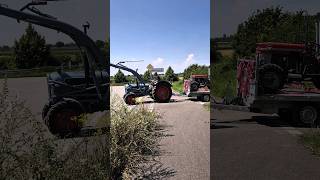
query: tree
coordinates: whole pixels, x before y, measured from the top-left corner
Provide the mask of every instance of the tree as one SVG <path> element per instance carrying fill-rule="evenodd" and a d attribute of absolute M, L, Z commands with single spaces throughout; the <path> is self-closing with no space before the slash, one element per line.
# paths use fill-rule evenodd
<path fill-rule="evenodd" d="M 37 33 L 33 27 L 29 24 L 25 31 L 25 35 L 24 33 L 19 40 L 20 41 L 15 41 L 14 50 L 14 57 L 16 65 L 19 68 L 33 68 L 35 67 L 44 65 L 50 54 L 49 48 L 46 46 L 46 42 L 44 38 Z"/>
<path fill-rule="evenodd" d="M 151 78 L 151 72 L 148 70 L 144 73 L 143 78 L 145 81 L 149 81 Z"/>
<path fill-rule="evenodd" d="M 174 70 L 170 67 L 172 66 L 169 66 L 165 73 L 165 74 L 164 78 L 169 81 L 177 81 L 178 80 L 178 76 L 174 73 Z"/>
<path fill-rule="evenodd" d="M 57 47 L 64 47 L 65 45 L 63 42 L 59 41 L 54 45 Z"/>
<path fill-rule="evenodd" d="M 208 68 L 210 67 L 206 66 L 202 65 L 202 66 L 197 64 L 193 64 L 191 65 L 187 68 L 184 71 L 183 75 L 184 79 L 189 79 L 192 74 L 208 74 Z"/>
<path fill-rule="evenodd" d="M 216 63 L 221 61 L 223 57 L 222 58 L 222 54 L 218 51 L 217 50 L 217 44 L 215 40 L 214 39 L 210 39 L 210 62 L 211 64 Z"/>
<path fill-rule="evenodd" d="M 127 82 L 127 80 L 125 76 L 122 72 L 123 71 L 119 70 L 118 71 L 114 77 L 115 83 L 120 83 Z"/>
<path fill-rule="evenodd" d="M 283 12 L 282 7 L 278 7 L 274 8 L 272 7 L 261 10 L 258 10 L 254 13 L 244 22 L 239 25 L 236 33 L 233 38 L 233 47 L 237 56 L 243 57 L 248 56 L 253 56 L 255 52 L 256 43 L 263 42 L 293 42 L 301 42 L 313 40 L 315 39 L 314 35 L 315 29 L 314 21 L 315 17 L 306 15 L 301 11 L 295 12 L 297 13 Z"/>
<path fill-rule="evenodd" d="M 105 47 L 105 42 L 101 40 L 96 40 L 95 45 L 96 43 L 97 47 L 101 49 Z"/>

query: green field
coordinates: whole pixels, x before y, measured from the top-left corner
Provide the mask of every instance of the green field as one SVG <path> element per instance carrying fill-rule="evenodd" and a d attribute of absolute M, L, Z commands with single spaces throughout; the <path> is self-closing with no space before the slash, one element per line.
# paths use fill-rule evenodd
<path fill-rule="evenodd" d="M 222 61 L 213 65 L 212 73 L 213 79 L 213 95 L 217 97 L 231 96 L 235 96 L 236 94 L 236 86 L 237 82 L 236 77 L 236 66 L 235 62 L 236 61 L 231 58 L 224 56 Z"/>
<path fill-rule="evenodd" d="M 183 80 L 178 80 L 180 81 L 176 81 L 172 83 L 172 89 L 177 92 L 181 94 L 183 93 Z"/>
<path fill-rule="evenodd" d="M 217 51 L 220 52 L 222 56 L 227 57 L 231 57 L 229 58 L 233 57 L 234 51 L 233 49 L 222 49 Z"/>

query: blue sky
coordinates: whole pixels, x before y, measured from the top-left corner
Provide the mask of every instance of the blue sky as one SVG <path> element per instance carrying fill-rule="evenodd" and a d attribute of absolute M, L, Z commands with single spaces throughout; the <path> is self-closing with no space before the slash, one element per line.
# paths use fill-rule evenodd
<path fill-rule="evenodd" d="M 144 60 L 143 62 L 127 63 L 126 65 L 134 69 L 138 68 L 138 73 L 145 73 L 147 64 L 151 64 L 155 67 L 167 68 L 170 65 L 176 73 L 181 72 L 189 65 L 194 63 L 208 65 L 210 57 L 209 47 L 210 29 L 210 0 L 110 0 L 110 42 L 111 62 L 114 63 L 124 60 Z M 111 74 L 115 73 L 117 69 L 111 68 Z"/>

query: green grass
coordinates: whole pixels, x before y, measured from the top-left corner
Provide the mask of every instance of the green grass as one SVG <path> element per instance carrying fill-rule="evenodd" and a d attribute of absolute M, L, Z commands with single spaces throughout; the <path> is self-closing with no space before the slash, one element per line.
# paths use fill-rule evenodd
<path fill-rule="evenodd" d="M 180 81 L 176 81 L 172 83 L 172 89 L 177 92 L 181 94 L 183 93 L 183 80 L 178 80 Z"/>
<path fill-rule="evenodd" d="M 236 93 L 236 86 L 237 82 L 236 77 L 236 66 L 234 60 L 230 58 L 226 57 L 220 62 L 213 65 L 212 75 L 213 77 L 213 95 L 217 97 L 221 97 L 227 96 L 229 91 L 230 91 L 229 97 L 230 95 L 235 97 Z"/>
<path fill-rule="evenodd" d="M 316 129 L 318 130 L 312 130 L 304 133 L 304 134 L 300 136 L 300 142 L 307 148 L 312 151 L 312 153 L 318 156 L 320 156 L 320 130 Z"/>

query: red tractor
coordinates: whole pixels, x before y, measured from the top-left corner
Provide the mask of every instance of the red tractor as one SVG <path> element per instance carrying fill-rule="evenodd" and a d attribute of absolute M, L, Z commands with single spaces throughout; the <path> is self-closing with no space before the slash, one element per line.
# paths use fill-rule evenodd
<path fill-rule="evenodd" d="M 296 81 L 296 82 L 309 81 L 313 82 L 313 83 L 316 88 L 320 88 L 320 58 L 318 52 L 318 45 L 314 44 L 303 44 L 281 43 L 268 42 L 266 43 L 258 43 L 256 50 L 256 58 L 257 68 L 256 70 L 258 83 L 263 93 L 274 93 L 283 88 L 284 84 Z"/>
<path fill-rule="evenodd" d="M 184 92 L 187 96 L 192 97 L 197 97 L 197 99 L 202 101 L 209 102 L 210 100 L 210 80 L 208 75 L 206 74 L 201 74 L 197 75 L 191 75 L 190 79 L 186 80 L 184 80 Z"/>

